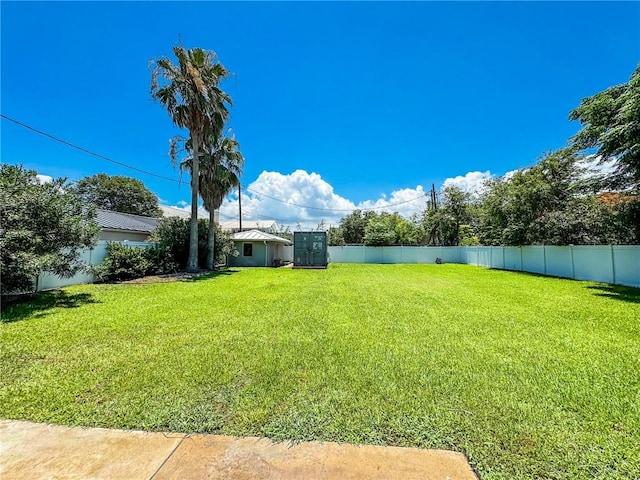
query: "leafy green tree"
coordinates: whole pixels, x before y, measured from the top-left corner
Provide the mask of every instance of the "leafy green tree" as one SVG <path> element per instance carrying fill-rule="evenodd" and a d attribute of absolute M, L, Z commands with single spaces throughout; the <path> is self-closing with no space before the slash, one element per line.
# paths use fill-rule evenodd
<path fill-rule="evenodd" d="M 460 225 L 459 230 L 459 245 L 464 246 L 475 246 L 480 245 L 479 239 L 475 234 L 473 227 L 470 225 L 463 224 L 465 225 Z"/>
<path fill-rule="evenodd" d="M 328 246 L 344 246 L 346 243 L 344 237 L 343 230 L 341 226 L 335 227 L 330 227 L 328 231 Z"/>
<path fill-rule="evenodd" d="M 429 205 L 423 215 L 423 227 L 430 237 L 432 244 L 441 244 L 447 246 L 455 246 L 461 243 L 461 235 L 460 231 L 461 225 L 465 224 L 471 228 L 468 224 L 471 220 L 471 213 L 470 215 L 471 204 L 470 195 L 457 187 L 449 186 L 443 188 L 440 194 L 441 200 L 438 210 Z M 464 233 L 468 234 L 468 230 Z"/>
<path fill-rule="evenodd" d="M 0 282 L 2 294 L 33 290 L 35 277 L 46 271 L 64 277 L 69 277 L 86 267 L 80 259 L 81 251 L 96 244 L 99 227 L 95 221 L 95 209 L 84 207 L 80 198 L 63 178 L 48 183 L 40 184 L 36 177 L 36 172 L 20 166 L 1 164 L 0 169 L 0 263 L 1 277 Z"/>
<path fill-rule="evenodd" d="M 151 88 L 152 97 L 165 107 L 176 126 L 189 130 L 193 160 L 191 168 L 191 210 L 189 256 L 186 269 L 191 272 L 198 271 L 198 228 L 197 209 L 199 190 L 200 168 L 200 155 L 208 132 L 220 133 L 229 116 L 227 105 L 231 105 L 231 98 L 219 88 L 220 81 L 229 75 L 227 71 L 217 60 L 216 53 L 197 48 L 187 50 L 181 45 L 172 48 L 178 63 L 174 64 L 170 59 L 163 57 L 157 60 L 152 73 Z"/>
<path fill-rule="evenodd" d="M 595 148 L 602 161 L 617 159 L 617 169 L 610 179 L 611 186 L 615 188 L 624 188 L 631 187 L 636 194 L 640 194 L 640 64 L 632 74 L 628 83 L 612 87 L 591 97 L 583 99 L 578 107 L 570 112 L 570 120 L 579 120 L 583 128 L 571 140 L 573 145 L 581 149 L 588 149 Z"/>
<path fill-rule="evenodd" d="M 545 242 L 531 226 L 546 213 L 564 210 L 573 198 L 581 192 L 581 178 L 584 170 L 579 163 L 580 158 L 575 149 L 563 149 L 555 152 L 548 153 L 533 167 L 519 170 L 509 178 L 498 178 L 487 183 L 487 191 L 482 200 L 480 222 L 480 239 L 482 243 L 496 245 L 524 245 Z"/>
<path fill-rule="evenodd" d="M 392 223 L 389 219 L 383 216 L 377 216 L 370 219 L 365 229 L 364 241 L 365 245 L 372 246 L 381 246 L 392 245 L 397 242 L 397 236 Z"/>
<path fill-rule="evenodd" d="M 329 232 L 329 240 L 331 245 L 362 244 L 377 246 L 403 244 L 408 245 L 419 244 L 424 237 L 424 233 L 416 221 L 409 221 L 396 212 L 392 213 L 384 212 L 378 214 L 372 211 L 368 211 L 364 213 L 360 210 L 356 210 L 341 219 L 339 227 L 333 227 Z"/>
<path fill-rule="evenodd" d="M 120 175 L 110 176 L 104 173 L 83 178 L 76 183 L 74 187 L 85 203 L 93 205 L 101 209 L 144 216 L 157 217 L 163 216 L 158 204 L 158 197 L 149 190 L 145 186 L 140 180 Z"/>
<path fill-rule="evenodd" d="M 470 195 L 459 188 L 453 186 L 443 187 L 441 194 L 442 196 L 442 204 L 443 210 L 447 213 L 450 225 L 446 241 L 448 245 L 460 245 L 460 229 L 461 225 L 470 221 L 470 215 L 469 211 L 470 203 Z"/>
<path fill-rule="evenodd" d="M 640 244 L 640 197 L 637 195 L 629 195 L 621 194 L 616 201 L 609 205 L 612 213 L 611 222 L 611 230 L 614 231 L 617 239 L 616 243 L 636 245 Z"/>
<path fill-rule="evenodd" d="M 340 224 L 343 233 L 343 237 L 346 244 L 360 244 L 364 243 L 365 229 L 370 218 L 376 214 L 370 211 L 365 213 L 360 210 L 355 210 L 341 219 Z"/>
<path fill-rule="evenodd" d="M 403 245 L 418 245 L 424 236 L 421 227 L 414 222 L 402 218 L 398 213 L 395 213 L 394 230 L 396 235 L 397 243 Z"/>
<path fill-rule="evenodd" d="M 537 243 L 543 243 L 553 245 L 566 245 L 570 244 L 585 245 L 620 243 L 619 229 L 612 227 L 615 220 L 615 214 L 610 207 L 597 200 L 595 196 L 589 196 L 571 199 L 562 209 L 546 211 L 533 221 L 530 227 L 530 236 Z"/>
<path fill-rule="evenodd" d="M 584 168 L 580 164 L 581 158 L 574 149 L 563 149 L 546 155 L 534 166 L 517 172 L 509 178 L 496 179 L 490 182 L 480 205 L 479 237 L 483 244 L 505 245 L 552 244 L 558 245 L 577 244 L 634 243 L 637 239 L 632 226 L 637 214 L 633 195 L 621 195 L 614 205 L 610 205 L 590 192 L 590 184 L 583 179 Z"/>

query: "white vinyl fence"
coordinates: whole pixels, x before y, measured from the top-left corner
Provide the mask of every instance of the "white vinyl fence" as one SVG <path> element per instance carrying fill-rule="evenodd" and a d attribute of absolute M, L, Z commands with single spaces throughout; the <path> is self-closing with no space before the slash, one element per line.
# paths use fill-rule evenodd
<path fill-rule="evenodd" d="M 293 260 L 293 245 L 284 245 L 282 248 L 282 256 L 281 260 L 286 261 L 292 262 Z"/>
<path fill-rule="evenodd" d="M 86 273 L 80 272 L 69 278 L 62 278 L 50 273 L 45 273 L 37 277 L 36 284 L 36 291 L 38 291 L 72 285 L 91 283 L 96 280 L 92 273 Z M 99 265 L 105 259 L 107 252 L 107 241 L 100 240 L 93 249 L 88 249 L 83 252 L 81 256 L 82 261 L 89 265 L 94 266 Z M 118 242 L 127 246 L 148 248 L 156 244 L 148 242 L 135 242 L 127 241 L 125 242 Z"/>
<path fill-rule="evenodd" d="M 329 257 L 329 261 L 335 263 L 386 263 L 390 264 L 399 263 L 435 263 L 437 257 L 446 263 L 459 263 L 460 254 L 458 250 L 462 247 L 434 247 L 412 246 L 395 246 L 381 247 L 359 246 L 346 246 L 344 247 L 328 247 Z"/>
<path fill-rule="evenodd" d="M 335 263 L 377 263 L 390 264 L 405 263 L 435 263 L 438 257 L 445 263 L 459 263 L 501 269 L 537 273 L 545 275 L 640 287 L 640 246 L 612 246 L 536 246 L 514 247 L 441 247 L 407 246 L 374 247 L 360 246 L 328 247 L 329 261 Z M 80 273 L 66 280 L 51 274 L 43 274 L 37 278 L 37 291 L 77 284 L 92 283 L 95 279 L 93 274 Z M 83 253 L 82 258 L 88 265 L 99 265 L 106 256 L 106 241 L 99 241 L 94 248 Z M 127 246 L 152 247 L 154 243 L 144 242 L 123 242 Z M 284 260 L 292 254 L 293 246 L 286 246 L 283 250 Z"/>
<path fill-rule="evenodd" d="M 640 246 L 535 246 L 513 247 L 440 247 L 406 246 L 375 247 L 357 246 L 329 247 L 329 261 L 335 263 L 435 263 L 438 257 L 445 263 L 457 263 L 509 270 L 537 273 L 546 275 L 640 287 Z"/>

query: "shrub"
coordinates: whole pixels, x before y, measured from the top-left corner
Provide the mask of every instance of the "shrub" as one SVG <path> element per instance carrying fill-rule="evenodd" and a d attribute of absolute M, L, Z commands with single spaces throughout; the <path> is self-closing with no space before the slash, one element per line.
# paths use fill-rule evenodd
<path fill-rule="evenodd" d="M 157 242 L 158 248 L 166 252 L 168 256 L 178 269 L 185 269 L 189 254 L 189 239 L 190 235 L 189 224 L 189 220 L 176 217 L 170 217 L 161 219 L 152 238 L 153 240 Z M 215 249 L 214 254 L 217 263 L 224 261 L 225 256 L 230 255 L 237 255 L 233 242 L 229 234 L 221 231 L 216 224 L 215 237 Z M 208 220 L 201 218 L 198 222 L 198 256 L 199 266 L 203 269 L 206 263 L 207 251 Z"/>
<path fill-rule="evenodd" d="M 150 264 L 147 274 L 150 275 L 167 274 L 176 273 L 179 268 L 168 249 L 158 246 L 154 246 L 149 248 L 143 249 L 144 253 Z"/>
<path fill-rule="evenodd" d="M 227 256 L 231 256 L 235 257 L 239 256 L 239 253 L 235 246 L 235 244 L 231 238 L 231 235 L 227 232 L 222 232 L 218 226 L 216 226 L 215 249 L 214 247 L 215 261 L 217 263 L 221 263 L 225 261 Z"/>
<path fill-rule="evenodd" d="M 143 277 L 151 270 L 151 263 L 146 252 L 147 248 L 135 247 L 129 247 L 117 242 L 109 242 L 107 245 L 107 255 L 102 263 L 96 269 L 96 274 L 101 280 L 108 281 L 117 281 L 128 280 Z"/>
<path fill-rule="evenodd" d="M 179 269 L 184 269 L 187 263 L 189 254 L 189 243 L 190 231 L 189 220 L 176 217 L 170 217 L 161 219 L 152 238 L 157 242 L 159 248 L 165 250 L 170 256 L 173 262 L 177 264 Z M 207 220 L 199 220 L 198 225 L 198 255 L 199 265 L 204 265 L 206 258 L 207 232 Z"/>

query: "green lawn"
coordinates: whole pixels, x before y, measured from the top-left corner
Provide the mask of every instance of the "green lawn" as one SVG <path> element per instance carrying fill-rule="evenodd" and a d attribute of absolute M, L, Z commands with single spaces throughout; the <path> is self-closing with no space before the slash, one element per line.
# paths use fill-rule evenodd
<path fill-rule="evenodd" d="M 267 436 L 276 439 L 315 440 L 453 449 L 465 453 L 483 479 L 548 478 L 640 478 L 640 290 L 456 265 L 330 265 L 329 270 L 243 269 L 194 281 L 144 285 L 99 285 L 74 287 L 42 295 L 32 302 L 3 309 L 0 330 L 0 417 L 71 425 Z"/>

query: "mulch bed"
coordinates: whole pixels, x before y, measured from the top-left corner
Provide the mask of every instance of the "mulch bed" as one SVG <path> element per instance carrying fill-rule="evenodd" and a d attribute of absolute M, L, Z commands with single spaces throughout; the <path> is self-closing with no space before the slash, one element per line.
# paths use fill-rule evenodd
<path fill-rule="evenodd" d="M 160 275 L 148 276 L 136 279 L 126 281 L 118 282 L 116 283 L 127 284 L 137 284 L 160 283 L 165 283 L 179 281 L 187 279 L 190 279 L 212 273 L 204 270 L 197 273 L 180 272 L 173 274 Z"/>

